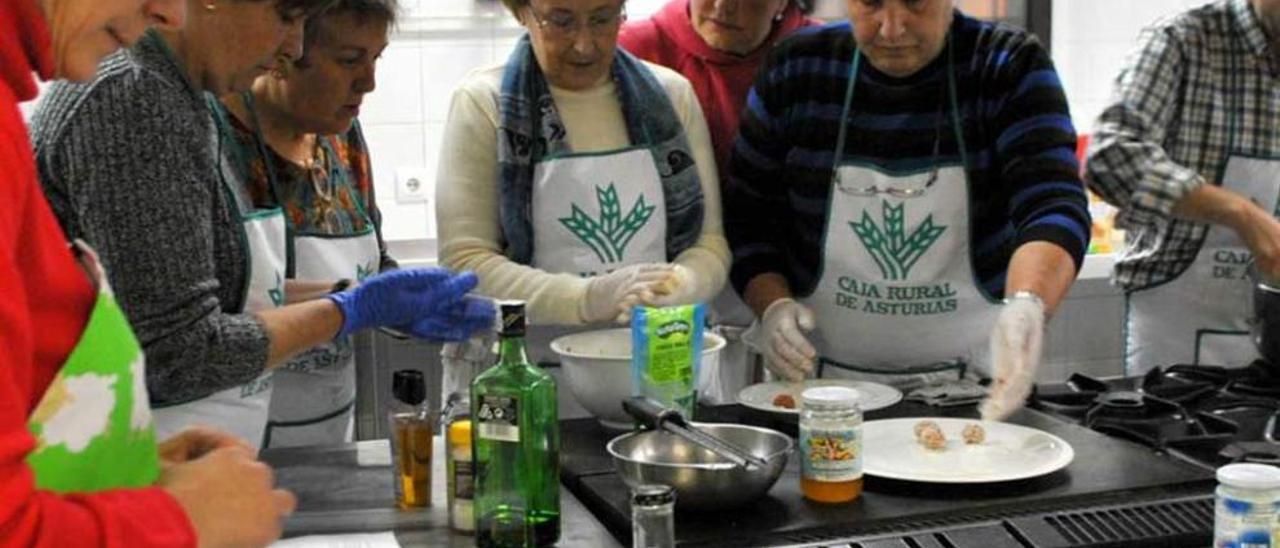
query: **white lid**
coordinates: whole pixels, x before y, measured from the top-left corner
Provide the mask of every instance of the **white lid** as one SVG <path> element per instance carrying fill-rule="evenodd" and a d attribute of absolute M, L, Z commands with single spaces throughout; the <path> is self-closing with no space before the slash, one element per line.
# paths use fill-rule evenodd
<path fill-rule="evenodd" d="M 853 406 L 858 404 L 861 398 L 860 392 L 852 388 L 841 386 L 823 386 L 806 389 L 801 394 L 801 404 L 806 405 L 831 406 Z"/>
<path fill-rule="evenodd" d="M 1218 482 L 1234 487 L 1246 489 L 1275 489 L 1280 488 L 1280 468 L 1271 465 L 1252 463 L 1238 463 L 1223 466 L 1217 469 L 1216 475 Z"/>

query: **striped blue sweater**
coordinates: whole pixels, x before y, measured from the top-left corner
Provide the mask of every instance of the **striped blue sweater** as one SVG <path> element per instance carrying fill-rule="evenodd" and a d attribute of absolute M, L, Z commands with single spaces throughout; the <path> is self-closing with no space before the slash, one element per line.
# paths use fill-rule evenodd
<path fill-rule="evenodd" d="M 979 21 L 957 12 L 951 31 L 958 101 L 966 147 L 971 195 L 972 258 L 979 284 L 992 298 L 1002 297 L 1008 264 L 1014 250 L 1027 241 L 1049 241 L 1070 252 L 1078 268 L 1089 243 L 1090 219 L 1075 153 L 1076 137 L 1060 81 L 1048 55 L 1032 35 L 1012 28 Z M 796 296 L 808 296 L 816 285 L 830 193 L 834 150 L 854 47 L 850 24 L 846 22 L 804 29 L 777 47 L 764 64 L 750 93 L 729 166 L 724 195 L 726 232 L 733 254 L 732 282 L 740 293 L 756 275 L 772 272 L 786 276 Z M 933 62 L 908 78 L 893 78 L 874 69 L 865 57 L 861 60 L 855 98 L 849 115 L 844 160 L 873 161 L 894 170 L 915 170 L 932 164 L 937 141 L 940 161 L 959 161 L 959 148 L 947 110 L 947 50 Z"/>

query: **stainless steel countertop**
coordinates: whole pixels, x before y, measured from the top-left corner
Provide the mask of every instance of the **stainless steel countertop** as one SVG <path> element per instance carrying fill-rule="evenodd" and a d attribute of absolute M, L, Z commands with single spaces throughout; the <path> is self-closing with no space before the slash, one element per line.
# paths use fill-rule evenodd
<path fill-rule="evenodd" d="M 263 451 L 260 457 L 274 468 L 279 486 L 291 490 L 299 498 L 298 510 L 285 522 L 285 537 L 319 534 L 362 533 L 393 531 L 402 546 L 462 547 L 474 545 L 474 537 L 455 533 L 449 529 L 445 493 L 443 441 L 437 435 L 433 454 L 432 507 L 407 511 L 395 508 L 388 440 L 378 440 L 335 446 L 276 449 Z M 567 490 L 561 485 L 561 546 L 617 547 L 621 546 L 595 517 Z"/>

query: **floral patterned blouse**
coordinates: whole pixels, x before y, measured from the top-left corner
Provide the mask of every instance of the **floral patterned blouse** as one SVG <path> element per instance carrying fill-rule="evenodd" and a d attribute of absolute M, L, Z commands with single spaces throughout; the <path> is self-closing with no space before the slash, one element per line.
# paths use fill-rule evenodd
<path fill-rule="evenodd" d="M 308 169 L 285 158 L 269 147 L 264 147 L 276 174 L 279 196 L 275 195 L 254 131 L 235 116 L 228 116 L 248 166 L 249 178 L 249 192 L 258 208 L 282 206 L 294 234 L 313 234 L 336 235 L 364 232 L 371 222 L 376 232 L 381 257 L 380 269 L 384 271 L 396 268 L 398 264 L 389 255 L 381 233 L 381 215 L 376 205 L 371 166 L 366 144 L 358 121 L 344 134 L 319 136 L 316 166 L 308 173 Z"/>

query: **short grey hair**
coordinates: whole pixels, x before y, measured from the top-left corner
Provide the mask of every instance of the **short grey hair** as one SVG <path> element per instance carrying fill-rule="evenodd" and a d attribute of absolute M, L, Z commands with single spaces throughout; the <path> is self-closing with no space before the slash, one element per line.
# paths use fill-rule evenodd
<path fill-rule="evenodd" d="M 359 24 L 364 24 L 372 22 L 384 23 L 391 27 L 395 26 L 400 14 L 400 8 L 398 0 L 336 0 L 326 9 L 308 18 L 305 24 L 303 50 L 302 56 L 293 63 L 302 69 L 309 65 L 308 55 L 312 45 L 320 38 L 322 26 L 335 17 L 353 15 Z"/>

